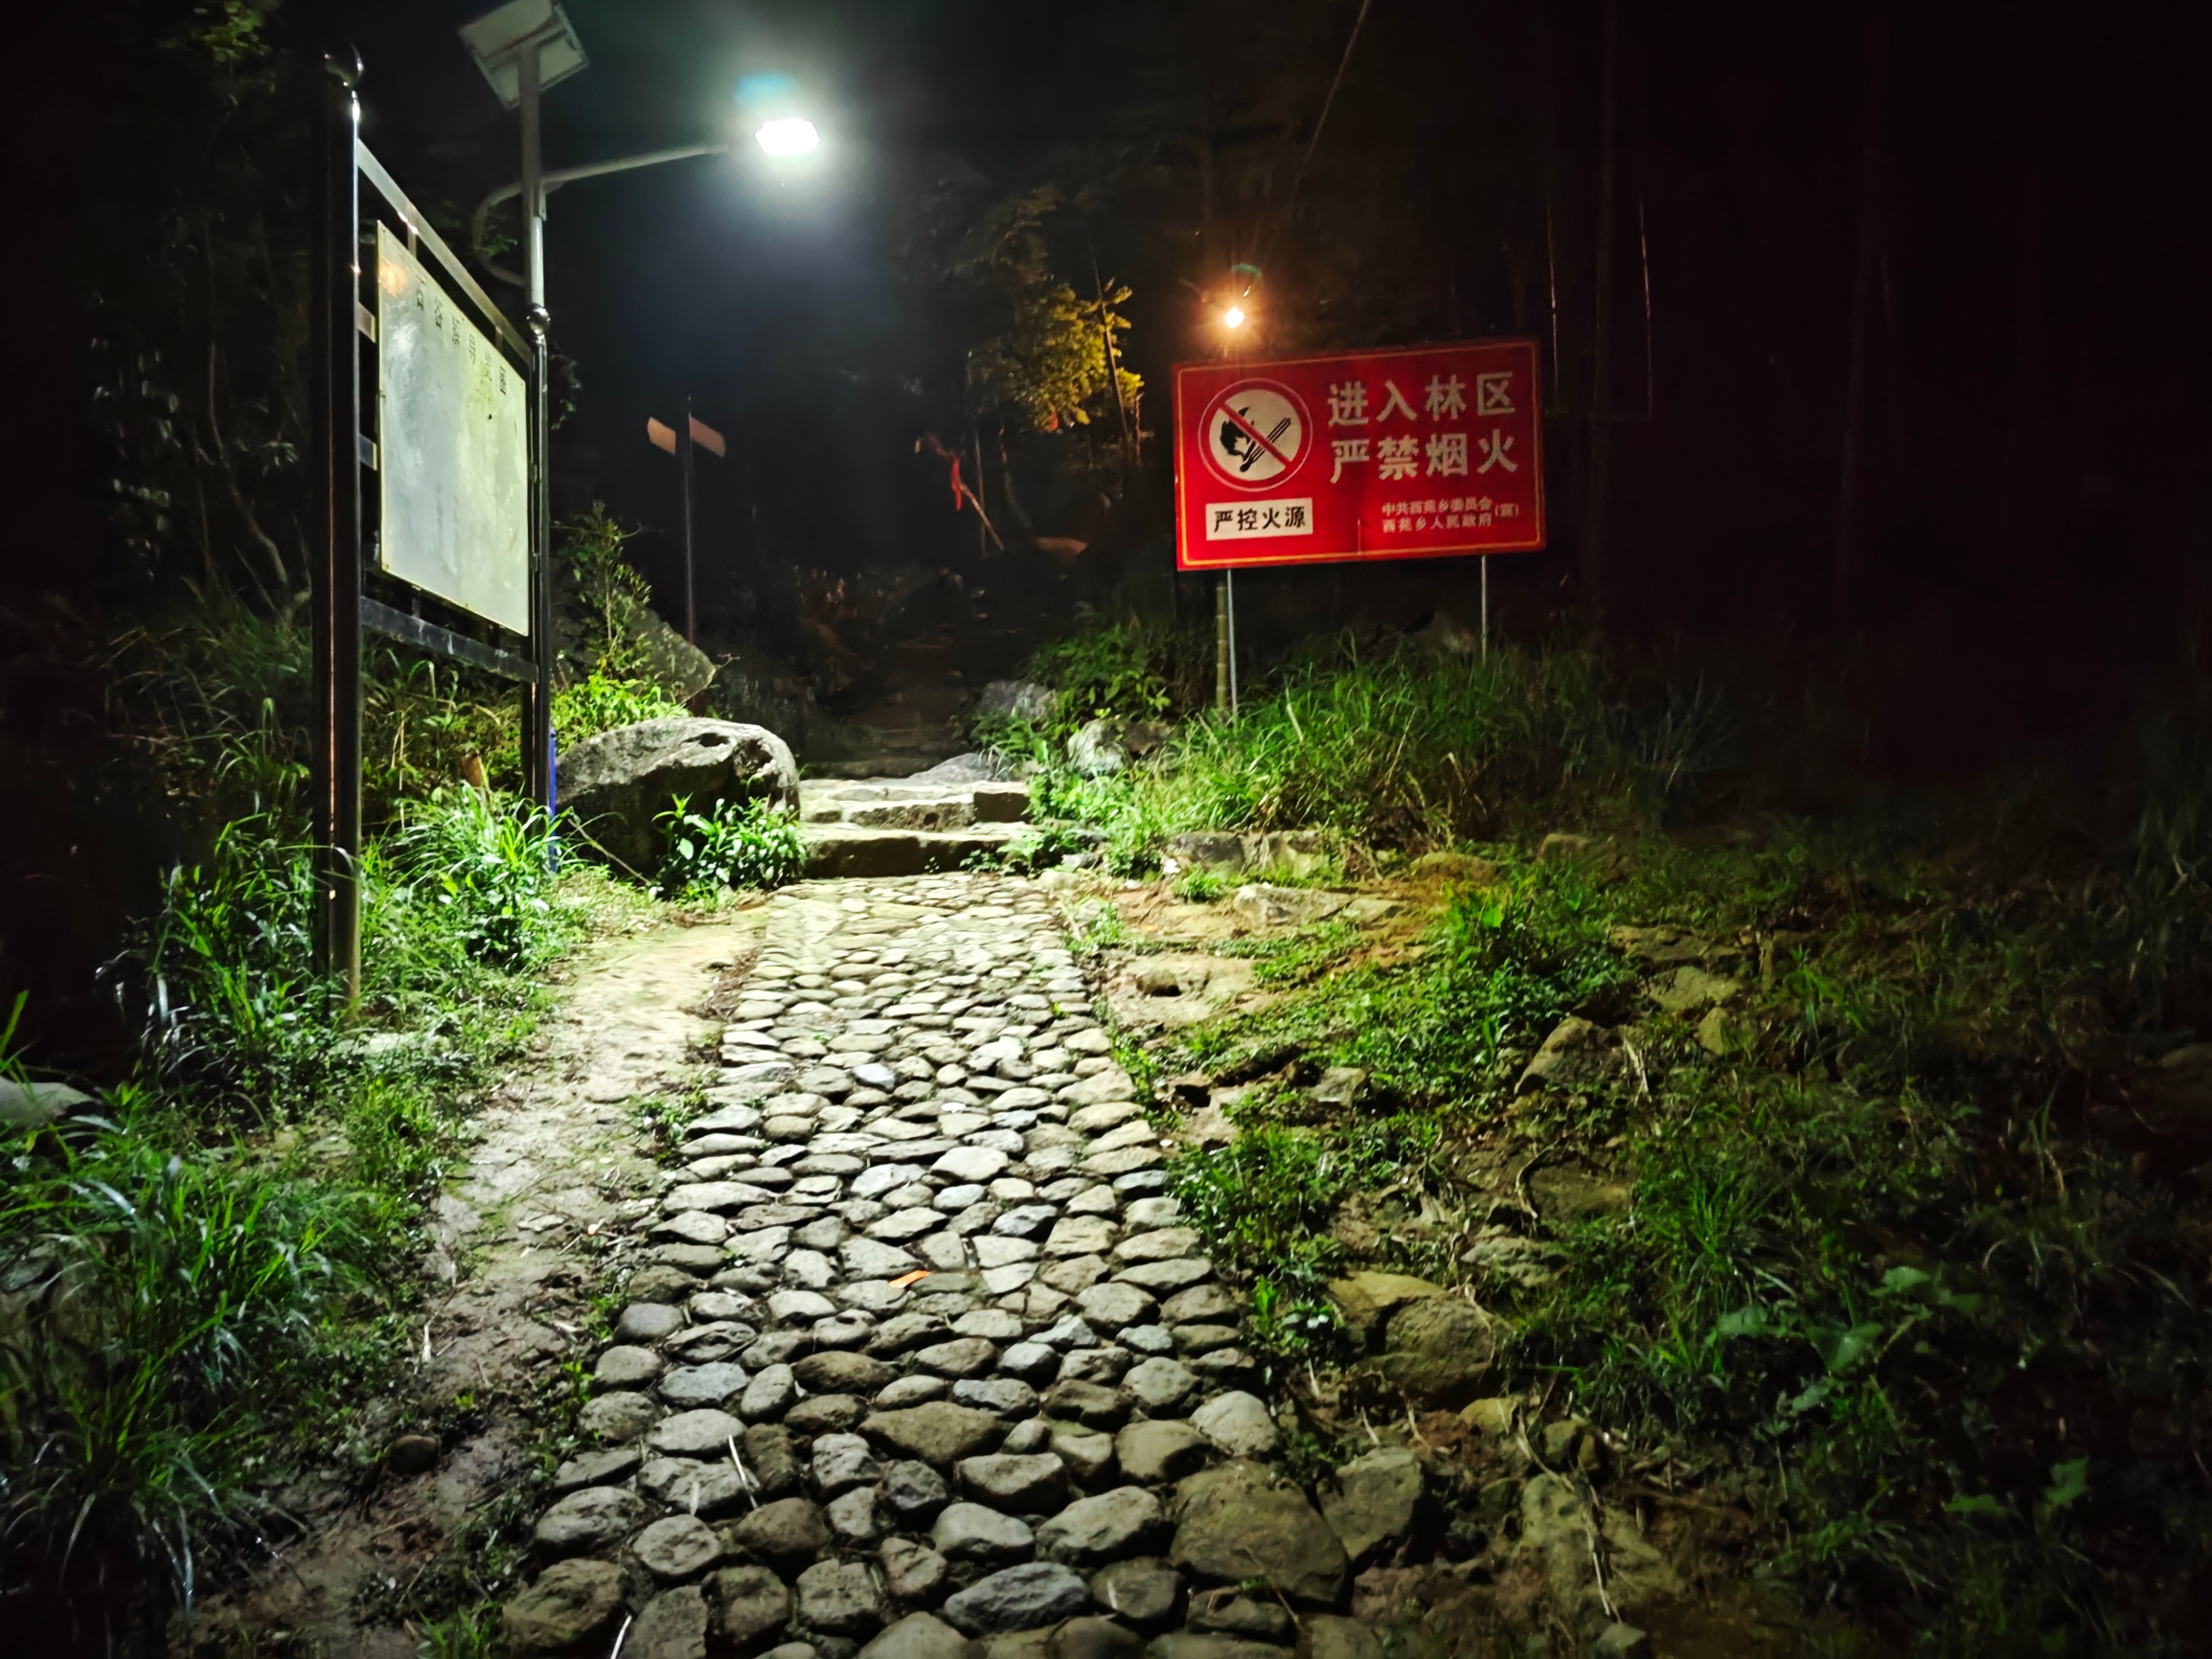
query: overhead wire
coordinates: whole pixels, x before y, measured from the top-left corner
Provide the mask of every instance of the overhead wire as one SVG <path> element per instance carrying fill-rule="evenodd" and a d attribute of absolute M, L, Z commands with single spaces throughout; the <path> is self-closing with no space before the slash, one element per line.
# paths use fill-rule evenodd
<path fill-rule="evenodd" d="M 1284 229 L 1288 227 L 1294 211 L 1296 196 L 1327 122 L 1362 29 L 1373 4 L 1373 0 L 1363 0 L 1334 76 L 1313 130 L 1295 172 L 1280 217 L 1258 263 L 1264 273 Z"/>

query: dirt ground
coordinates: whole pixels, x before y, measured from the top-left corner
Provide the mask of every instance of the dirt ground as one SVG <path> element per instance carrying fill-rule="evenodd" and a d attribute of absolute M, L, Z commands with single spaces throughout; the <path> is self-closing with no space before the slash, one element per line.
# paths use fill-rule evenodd
<path fill-rule="evenodd" d="M 719 1026 L 697 1011 L 719 979 L 757 950 L 758 911 L 719 916 L 696 925 L 664 924 L 600 943 L 576 961 L 533 1060 L 497 1087 L 478 1120 L 482 1139 L 434 1209 L 433 1242 L 422 1269 L 437 1287 L 424 1304 L 418 1366 L 406 1385 L 426 1415 L 454 1424 L 435 1442 L 398 1436 L 374 1479 L 356 1487 L 327 1476 L 282 1498 L 307 1524 L 244 1582 L 210 1594 L 172 1633 L 171 1652 L 286 1654 L 303 1659 L 415 1659 L 422 1633 L 396 1614 L 404 1594 L 460 1535 L 490 1518 L 535 1457 L 534 1405 L 566 1358 L 584 1352 L 586 1309 L 596 1284 L 599 1235 L 650 1191 L 653 1169 L 626 1101 L 689 1087 Z M 401 1402 L 386 1398 L 369 1408 L 369 1430 L 400 1419 Z"/>

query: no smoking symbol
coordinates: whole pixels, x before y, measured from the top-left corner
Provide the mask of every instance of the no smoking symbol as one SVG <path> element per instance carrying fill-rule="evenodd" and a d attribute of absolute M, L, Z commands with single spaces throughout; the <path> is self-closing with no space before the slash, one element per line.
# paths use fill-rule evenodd
<path fill-rule="evenodd" d="M 1303 402 L 1288 388 L 1269 381 L 1246 381 L 1218 396 L 1208 408 L 1204 428 L 1204 448 L 1213 471 L 1232 486 L 1255 489 L 1276 484 L 1295 470 L 1305 455 L 1310 422 Z"/>

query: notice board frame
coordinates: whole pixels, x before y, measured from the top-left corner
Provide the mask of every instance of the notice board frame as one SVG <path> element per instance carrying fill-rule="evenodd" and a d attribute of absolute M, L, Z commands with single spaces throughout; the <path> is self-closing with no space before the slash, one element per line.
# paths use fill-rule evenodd
<path fill-rule="evenodd" d="M 317 222 L 312 329 L 315 428 L 309 460 L 321 507 L 310 564 L 314 726 L 310 787 L 317 873 L 315 936 L 317 970 L 341 982 L 349 1001 L 357 994 L 360 977 L 359 860 L 362 835 L 362 634 L 365 629 L 519 683 L 522 694 L 522 759 L 527 791 L 550 808 L 553 784 L 550 716 L 553 642 L 543 410 L 546 354 L 540 331 L 525 336 L 498 307 L 360 138 L 359 64 L 333 60 L 316 123 Z M 376 557 L 380 492 L 370 477 L 379 466 L 378 434 L 363 425 L 363 396 L 376 344 L 375 229 L 379 219 L 405 238 L 419 257 L 425 252 L 442 286 L 525 378 L 528 432 L 530 634 L 516 635 L 383 574 Z"/>

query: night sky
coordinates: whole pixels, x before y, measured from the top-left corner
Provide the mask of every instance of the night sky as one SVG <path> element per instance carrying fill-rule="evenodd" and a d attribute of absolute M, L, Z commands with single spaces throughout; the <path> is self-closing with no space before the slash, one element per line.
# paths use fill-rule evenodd
<path fill-rule="evenodd" d="M 600 500 L 645 531 L 635 554 L 673 597 L 675 466 L 642 436 L 684 399 L 738 443 L 730 464 L 700 460 L 700 540 L 710 631 L 776 645 L 758 591 L 796 573 L 942 568 L 1012 591 L 1014 565 L 984 566 L 916 437 L 962 435 L 964 354 L 1001 326 L 988 296 L 945 277 L 950 255 L 997 200 L 1046 181 L 1085 201 L 1050 226 L 1057 270 L 1087 291 L 1090 260 L 1135 289 L 1128 362 L 1148 378 L 1147 428 L 1166 426 L 1169 366 L 1220 349 L 1214 314 L 1239 262 L 1263 265 L 1254 345 L 1262 353 L 1521 332 L 1542 337 L 1555 390 L 1547 443 L 1553 550 L 1497 562 L 1507 626 L 1540 634 L 1578 602 L 1591 450 L 1605 0 L 1376 0 L 1294 204 L 1285 201 L 1359 8 L 1356 0 L 1063 8 L 941 1 L 571 3 L 591 67 L 546 98 L 546 157 L 553 168 L 739 132 L 733 89 L 747 75 L 787 74 L 827 137 L 823 154 L 781 174 L 750 150 L 570 187 L 552 198 L 550 307 L 582 390 L 557 441 L 557 510 Z M 1960 759 L 1988 752 L 1964 727 L 2020 741 L 2121 709 L 2201 607 L 2212 425 L 2197 106 L 2212 56 L 2207 14 L 2146 3 L 1895 8 L 1618 7 L 1610 284 L 1612 483 L 1601 603 L 1617 639 L 1881 663 L 1912 743 L 1958 711 Z M 173 11 L 111 3 L 41 17 L 52 37 L 8 104 L 9 150 L 34 237 L 12 271 L 10 489 L 40 544 L 98 533 L 58 483 L 98 469 L 76 410 L 72 176 L 131 89 L 102 34 Z M 420 201 L 455 218 L 516 170 L 514 131 L 454 34 L 474 4 L 317 0 L 283 13 L 287 48 L 349 39 L 363 55 L 366 136 Z M 1091 542 L 1077 580 L 1022 589 L 1039 608 L 1161 584 L 1167 445 L 1152 443 L 1151 484 L 1112 513 L 1054 484 L 1034 446 L 1024 485 L 1038 531 Z M 1395 626 L 1468 602 L 1471 562 L 1361 572 L 1358 602 Z M 1342 583 L 1323 573 L 1250 584 L 1256 643 L 1341 621 Z M 1839 601 L 1834 573 L 1856 313 L 1862 341 L 1851 587 Z"/>

